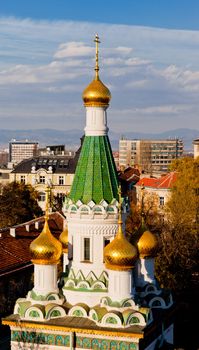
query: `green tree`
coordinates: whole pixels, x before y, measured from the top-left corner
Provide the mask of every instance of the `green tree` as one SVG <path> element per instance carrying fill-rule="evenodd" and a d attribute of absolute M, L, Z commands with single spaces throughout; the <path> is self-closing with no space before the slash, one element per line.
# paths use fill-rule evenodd
<path fill-rule="evenodd" d="M 38 194 L 31 185 L 27 185 L 23 183 L 13 182 L 1 188 L 0 201 L 0 227 L 7 227 L 19 224 L 30 220 L 34 218 L 42 215 L 42 211 L 37 202 Z"/>

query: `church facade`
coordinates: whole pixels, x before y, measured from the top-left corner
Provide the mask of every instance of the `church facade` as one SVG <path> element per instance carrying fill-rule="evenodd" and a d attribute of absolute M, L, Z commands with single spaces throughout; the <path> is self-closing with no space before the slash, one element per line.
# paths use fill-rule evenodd
<path fill-rule="evenodd" d="M 111 97 L 109 89 L 104 85 L 99 76 L 98 50 L 99 38 L 97 34 L 95 38 L 96 48 L 95 76 L 93 80 L 83 92 L 83 99 L 86 110 L 86 118 L 85 135 L 71 191 L 64 204 L 64 211 L 66 215 L 66 225 L 58 241 L 51 233 L 48 224 L 48 199 L 46 207 L 45 225 L 40 235 L 31 243 L 30 248 L 31 255 L 34 266 L 34 286 L 27 296 L 16 301 L 14 314 L 3 320 L 3 324 L 9 325 L 11 329 L 11 349 L 63 349 L 138 350 L 142 349 L 149 350 L 165 348 L 172 349 L 173 337 L 173 302 L 170 292 L 163 290 L 159 287 L 154 275 L 154 259 L 158 249 L 158 239 L 144 227 L 136 245 L 131 244 L 125 237 L 122 226 L 122 205 L 121 192 L 118 183 L 117 174 L 108 136 L 107 111 Z M 57 265 L 63 253 L 63 273 L 58 283 Z"/>

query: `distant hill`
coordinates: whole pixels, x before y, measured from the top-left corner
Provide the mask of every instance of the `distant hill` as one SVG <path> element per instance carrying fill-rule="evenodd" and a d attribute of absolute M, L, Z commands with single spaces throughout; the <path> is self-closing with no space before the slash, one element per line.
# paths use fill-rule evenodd
<path fill-rule="evenodd" d="M 23 130 L 9 130 L 5 129 L 0 131 L 0 147 L 7 147 L 8 143 L 11 139 L 22 140 L 26 139 L 39 142 L 40 146 L 58 144 L 65 144 L 69 148 L 76 148 L 80 143 L 80 138 L 83 134 L 83 130 L 69 130 L 61 131 L 63 130 L 45 129 Z M 109 135 L 113 149 L 118 149 L 118 142 L 121 137 L 129 139 L 157 139 L 178 138 L 183 139 L 186 150 L 193 150 L 192 144 L 192 140 L 199 137 L 199 130 L 187 129 L 176 129 L 160 133 L 156 133 L 130 132 L 125 132 L 119 133 L 110 131 Z"/>

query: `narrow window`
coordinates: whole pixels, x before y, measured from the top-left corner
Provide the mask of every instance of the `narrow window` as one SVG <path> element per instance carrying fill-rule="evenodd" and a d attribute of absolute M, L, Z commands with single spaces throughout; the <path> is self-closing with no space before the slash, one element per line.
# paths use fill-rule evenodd
<path fill-rule="evenodd" d="M 38 201 L 43 202 L 46 200 L 46 196 L 45 193 L 41 192 L 40 191 Z"/>
<path fill-rule="evenodd" d="M 84 261 L 90 261 L 90 238 L 84 238 Z"/>
<path fill-rule="evenodd" d="M 25 175 L 21 175 L 20 182 L 25 184 Z"/>
<path fill-rule="evenodd" d="M 59 185 L 64 185 L 64 176 L 59 176 Z"/>
<path fill-rule="evenodd" d="M 163 207 L 164 205 L 164 197 L 159 197 L 159 201 L 160 207 Z"/>

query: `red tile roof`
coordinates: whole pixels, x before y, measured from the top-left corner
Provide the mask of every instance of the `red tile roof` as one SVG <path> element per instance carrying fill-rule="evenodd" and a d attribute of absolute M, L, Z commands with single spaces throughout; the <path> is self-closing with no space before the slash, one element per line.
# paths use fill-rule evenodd
<path fill-rule="evenodd" d="M 137 182 L 136 186 L 141 186 L 153 188 L 160 189 L 168 189 L 172 188 L 177 178 L 177 173 L 175 172 L 170 172 L 168 174 L 157 179 L 158 178 L 143 178 L 138 182 Z"/>
<path fill-rule="evenodd" d="M 118 173 L 119 179 L 126 181 L 130 183 L 132 182 L 136 182 L 139 181 L 140 175 L 140 173 L 138 169 L 137 168 L 129 167 L 127 168 L 123 171 L 119 171 Z"/>
<path fill-rule="evenodd" d="M 9 229 L 1 231 L 0 242 L 0 276 L 8 272 L 18 268 L 22 266 L 31 264 L 31 259 L 29 249 L 30 243 L 41 233 L 44 223 L 44 217 L 40 217 L 25 223 L 15 226 L 15 237 L 11 237 Z M 63 222 L 64 218 L 61 214 L 57 213 L 51 213 L 48 222 L 51 231 L 57 239 L 58 238 L 63 229 Z M 35 228 L 35 222 L 40 222 L 39 229 Z M 29 225 L 29 231 L 25 230 L 27 225 Z"/>

